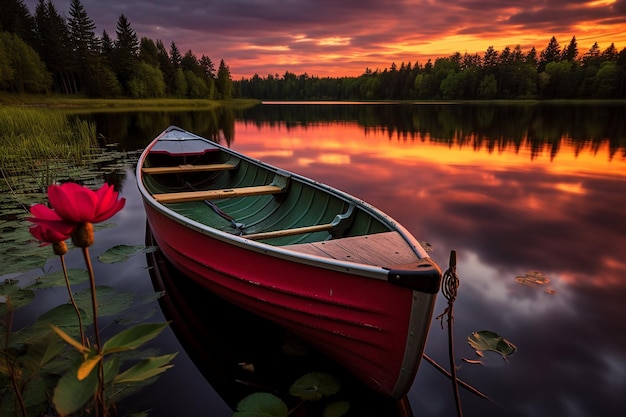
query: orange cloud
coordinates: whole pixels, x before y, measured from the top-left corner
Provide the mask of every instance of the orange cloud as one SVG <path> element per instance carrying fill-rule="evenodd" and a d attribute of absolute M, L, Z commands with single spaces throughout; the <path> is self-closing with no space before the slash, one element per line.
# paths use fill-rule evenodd
<path fill-rule="evenodd" d="M 207 55 L 217 64 L 222 58 L 229 66 L 234 79 L 259 75 L 293 73 L 320 76 L 357 76 L 363 74 L 366 68 L 381 70 L 402 63 L 423 64 L 429 59 L 450 55 L 456 52 L 482 55 L 490 45 L 497 51 L 520 44 L 524 53 L 534 47 L 540 52 L 554 35 L 563 47 L 576 35 L 580 53 L 585 53 L 596 41 L 603 50 L 613 42 L 618 49 L 626 48 L 626 0 L 553 1 L 533 0 L 484 0 L 452 0 L 445 3 L 428 0 L 393 1 L 389 0 L 301 0 L 286 2 L 275 0 L 217 0 L 210 2 L 187 0 L 176 2 L 156 0 L 149 3 L 121 1 L 115 3 L 83 0 L 82 4 L 96 25 L 98 35 L 105 29 L 114 39 L 118 17 L 123 13 L 139 36 L 160 39 L 168 46 L 174 41 L 181 51 L 191 50 L 198 56 Z M 55 3 L 60 13 L 67 14 L 68 4 Z M 26 0 L 26 4 L 33 13 L 38 0 Z"/>

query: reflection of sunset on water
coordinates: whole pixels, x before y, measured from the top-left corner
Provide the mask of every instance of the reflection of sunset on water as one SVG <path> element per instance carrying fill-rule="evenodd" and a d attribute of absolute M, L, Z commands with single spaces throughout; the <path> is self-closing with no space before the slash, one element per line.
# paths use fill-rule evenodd
<path fill-rule="evenodd" d="M 608 143 L 581 146 L 566 138 L 560 142 L 556 154 L 548 144 L 540 151 L 526 141 L 517 146 L 510 144 L 492 151 L 486 147 L 443 143 L 428 139 L 420 140 L 391 137 L 383 130 L 365 129 L 354 122 L 299 126 L 236 126 L 237 135 L 236 148 L 257 158 L 340 188 L 381 208 L 405 225 L 420 239 L 428 241 L 441 251 L 432 255 L 446 257 L 439 235 L 464 253 L 476 253 L 478 261 L 498 270 L 511 268 L 511 261 L 521 269 L 555 270 L 555 285 L 565 282 L 598 285 L 616 285 L 623 270 L 615 260 L 624 244 L 622 234 L 605 232 L 624 226 L 603 223 L 620 216 L 620 195 L 610 184 L 625 188 L 626 160 L 623 156 L 610 158 Z M 600 235 L 604 254 L 600 257 L 591 249 Z M 515 292 L 515 283 L 502 283 Z"/>
<path fill-rule="evenodd" d="M 548 174 L 607 175 L 626 176 L 626 160 L 624 156 L 610 158 L 609 145 L 607 141 L 598 147 L 586 146 L 582 148 L 574 146 L 571 141 L 563 138 L 556 156 L 552 155 L 552 149 L 546 144 L 543 150 L 531 149 L 529 141 L 525 141 L 517 148 L 511 144 L 496 150 L 491 150 L 484 146 L 475 146 L 454 144 L 450 146 L 424 138 L 424 141 L 394 137 L 389 138 L 384 131 L 369 130 L 366 134 L 362 126 L 346 123 L 339 126 L 301 126 L 282 129 L 279 137 L 266 137 L 263 127 L 257 129 L 241 125 L 236 127 L 238 141 L 244 141 L 254 156 L 273 152 L 289 150 L 308 164 L 314 160 L 324 160 L 322 154 L 330 152 L 335 156 L 330 160 L 337 161 L 338 150 L 353 155 L 357 154 L 387 160 L 393 160 L 395 165 L 413 165 L 417 163 L 433 163 L 450 167 L 458 165 L 489 166 L 491 171 L 508 170 L 512 168 L 520 170 L 546 170 Z M 565 191 L 568 186 L 564 185 L 558 188 Z M 255 150 L 256 146 L 265 150 Z M 305 152 L 307 156 L 299 156 Z M 277 133 L 272 128 L 272 134 Z"/>

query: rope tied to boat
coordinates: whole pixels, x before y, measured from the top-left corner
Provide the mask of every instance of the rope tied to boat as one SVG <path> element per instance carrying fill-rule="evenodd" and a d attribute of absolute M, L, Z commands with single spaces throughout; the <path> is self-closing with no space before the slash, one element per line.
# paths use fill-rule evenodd
<path fill-rule="evenodd" d="M 247 226 L 243 223 L 237 222 L 232 216 L 225 212 L 213 202 L 209 200 L 203 200 L 205 204 L 209 206 L 214 212 L 223 218 L 231 222 L 231 226 L 237 230 L 238 235 L 243 235 L 243 229 Z M 185 182 L 185 185 L 195 191 L 198 191 L 195 187 L 188 182 Z"/>
<path fill-rule="evenodd" d="M 456 272 L 456 251 L 451 251 L 449 268 L 445 272 L 443 276 L 442 285 L 442 292 L 445 298 L 448 300 L 449 306 L 456 300 L 457 295 L 457 291 L 460 283 L 459 278 Z"/>
<path fill-rule="evenodd" d="M 454 355 L 453 332 L 453 305 L 456 298 L 459 285 L 459 279 L 456 270 L 456 251 L 452 250 L 450 254 L 449 267 L 443 275 L 441 290 L 444 296 L 448 301 L 448 305 L 442 314 L 437 317 L 441 322 L 442 329 L 444 317 L 447 317 L 448 331 L 448 346 L 450 365 L 450 370 L 457 413 L 458 417 L 463 415 L 461 406 L 459 392 Z"/>
<path fill-rule="evenodd" d="M 454 363 L 452 336 L 452 326 L 453 316 L 452 307 L 457 295 L 457 291 L 459 286 L 459 278 L 456 272 L 456 252 L 452 251 L 450 257 L 450 262 L 449 269 L 445 272 L 443 276 L 441 289 L 444 296 L 448 301 L 448 305 L 442 314 L 435 319 L 441 320 L 441 325 L 443 330 L 443 320 L 444 316 L 448 315 L 449 337 L 449 347 L 451 367 L 451 372 L 449 372 L 425 353 L 422 355 L 425 360 L 432 365 L 439 371 L 448 377 L 453 381 L 455 393 L 455 397 L 457 404 L 457 412 L 460 417 L 462 412 L 458 392 L 457 384 L 466 389 L 470 392 L 484 399 L 492 401 L 489 397 L 461 379 L 457 378 L 456 373 L 456 367 Z"/>
<path fill-rule="evenodd" d="M 234 218 L 225 212 L 220 208 L 213 202 L 209 200 L 204 200 L 204 203 L 213 209 L 218 215 L 231 222 L 231 226 L 237 230 L 239 235 L 243 235 L 243 229 L 246 227 L 244 223 L 237 222 Z"/>

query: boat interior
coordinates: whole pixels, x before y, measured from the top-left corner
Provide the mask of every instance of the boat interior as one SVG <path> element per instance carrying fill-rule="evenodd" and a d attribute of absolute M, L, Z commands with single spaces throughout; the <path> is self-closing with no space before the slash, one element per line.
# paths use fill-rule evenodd
<path fill-rule="evenodd" d="M 278 246 L 324 241 L 337 238 L 360 236 L 386 232 L 392 230 L 379 219 L 359 207 L 354 201 L 334 193 L 315 183 L 292 177 L 289 173 L 238 157 L 216 147 L 205 150 L 198 154 L 180 154 L 168 152 L 152 151 L 147 157 L 142 168 L 143 182 L 153 198 L 181 215 L 216 229 Z"/>

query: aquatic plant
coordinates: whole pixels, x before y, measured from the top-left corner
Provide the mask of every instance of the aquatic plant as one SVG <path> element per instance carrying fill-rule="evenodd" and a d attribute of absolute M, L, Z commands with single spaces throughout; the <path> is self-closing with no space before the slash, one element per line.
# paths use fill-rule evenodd
<path fill-rule="evenodd" d="M 62 112 L 49 110 L 45 111 L 35 108 L 0 107 L 0 145 L 4 151 L 0 155 L 0 167 L 4 168 L 17 164 L 24 166 L 42 159 L 51 160 L 68 160 L 80 164 L 97 147 L 96 129 L 94 123 L 78 119 L 72 121 Z"/>
<path fill-rule="evenodd" d="M 42 315 L 34 326 L 14 333 L 12 327 L 15 310 L 34 300 L 33 288 L 20 288 L 17 281 L 8 280 L 0 285 L 0 392 L 6 394 L 0 404 L 0 415 L 38 415 L 49 405 L 59 416 L 69 416 L 82 410 L 103 417 L 108 415 L 123 386 L 141 384 L 167 370 L 176 354 L 143 357 L 133 365 L 122 369 L 122 353 L 136 350 L 154 338 L 166 328 L 167 323 L 142 323 L 125 329 L 102 343 L 98 323 L 98 296 L 108 292 L 101 287 L 97 288 L 89 250 L 95 239 L 93 224 L 107 220 L 123 209 L 125 203 L 111 185 L 105 184 L 96 191 L 72 182 L 48 187 L 48 199 L 51 207 L 41 204 L 32 205 L 29 221 L 33 223 L 28 231 L 44 245 L 52 245 L 53 252 L 61 258 L 64 279 L 78 326 L 67 321 L 67 308 L 59 306 Z M 81 248 L 90 286 L 87 294 L 82 293 L 74 294 L 71 288 L 72 280 L 64 262 L 67 246 L 65 242 L 70 237 L 75 248 Z M 86 334 L 83 324 L 85 294 L 90 300 L 91 314 L 87 320 L 93 327 L 91 338 Z M 115 255 L 109 255 L 108 259 L 114 259 Z M 122 251 L 126 257 L 129 251 Z"/>

